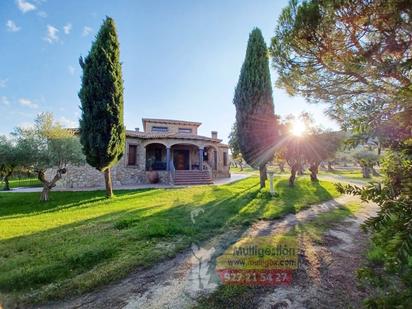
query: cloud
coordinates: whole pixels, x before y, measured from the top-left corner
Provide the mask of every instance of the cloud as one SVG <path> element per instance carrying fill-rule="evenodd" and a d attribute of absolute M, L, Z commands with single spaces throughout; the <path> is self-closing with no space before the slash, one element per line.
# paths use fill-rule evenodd
<path fill-rule="evenodd" d="M 40 11 L 36 14 L 40 17 L 45 18 L 48 16 L 47 12 L 43 11 Z"/>
<path fill-rule="evenodd" d="M 63 28 L 65 34 L 69 34 L 70 33 L 72 28 L 72 24 L 71 23 L 67 23 Z"/>
<path fill-rule="evenodd" d="M 20 98 L 18 102 L 19 102 L 20 105 L 24 106 L 29 108 L 36 109 L 38 108 L 38 104 L 35 103 L 28 99 L 24 98 Z"/>
<path fill-rule="evenodd" d="M 8 81 L 7 77 L 6 79 L 1 79 L 0 82 L 0 88 L 5 88 Z"/>
<path fill-rule="evenodd" d="M 69 65 L 68 68 L 69 73 L 70 75 L 74 75 L 75 71 L 75 68 L 73 66 Z"/>
<path fill-rule="evenodd" d="M 2 96 L 0 101 L 1 101 L 2 104 L 7 106 L 10 105 L 10 102 L 6 96 Z"/>
<path fill-rule="evenodd" d="M 77 128 L 78 126 L 78 122 L 74 121 L 63 116 L 56 121 L 64 127 L 69 128 Z"/>
<path fill-rule="evenodd" d="M 83 29 L 82 36 L 87 36 L 93 32 L 93 29 L 91 27 L 85 26 Z"/>
<path fill-rule="evenodd" d="M 51 44 L 55 43 L 53 42 L 58 42 L 59 40 L 58 34 L 59 30 L 53 26 L 49 25 L 47 25 L 47 33 L 45 38 L 44 36 L 44 40 L 50 43 Z"/>
<path fill-rule="evenodd" d="M 16 3 L 17 3 L 17 7 L 24 13 L 26 13 L 33 10 L 36 10 L 36 6 L 31 3 L 24 0 L 17 0 Z"/>
<path fill-rule="evenodd" d="M 7 31 L 12 32 L 16 32 L 22 29 L 20 28 L 22 27 L 18 27 L 14 21 L 10 20 L 9 19 L 6 23 L 6 25 Z"/>

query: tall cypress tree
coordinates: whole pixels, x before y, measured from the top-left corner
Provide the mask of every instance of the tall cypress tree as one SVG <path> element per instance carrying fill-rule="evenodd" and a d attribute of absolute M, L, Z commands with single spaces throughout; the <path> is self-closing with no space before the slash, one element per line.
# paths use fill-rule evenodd
<path fill-rule="evenodd" d="M 268 50 L 260 29 L 255 28 L 250 34 L 245 58 L 235 92 L 233 102 L 236 107 L 236 118 L 238 139 L 240 150 L 246 162 L 255 168 L 259 168 L 260 172 L 260 185 L 262 189 L 265 186 L 266 174 L 266 163 L 273 158 L 275 146 L 276 135 L 276 118 L 275 118 L 269 67 Z"/>
<path fill-rule="evenodd" d="M 112 18 L 106 17 L 99 31 L 88 55 L 85 59 L 80 57 L 80 65 L 83 69 L 82 86 L 79 95 L 81 102 L 82 115 L 80 121 L 80 139 L 87 162 L 92 166 L 104 173 L 107 197 L 113 196 L 110 168 L 117 163 L 123 154 L 125 146 L 125 130 L 123 118 L 123 84 L 120 59 L 119 54 L 119 44 L 117 36 L 115 24 Z"/>

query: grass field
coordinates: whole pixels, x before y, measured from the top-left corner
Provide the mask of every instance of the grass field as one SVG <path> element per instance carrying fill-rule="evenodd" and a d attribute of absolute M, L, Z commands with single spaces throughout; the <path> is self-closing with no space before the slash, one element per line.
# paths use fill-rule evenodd
<path fill-rule="evenodd" d="M 230 168 L 230 172 L 233 173 L 253 173 L 257 175 L 259 174 L 259 171 L 247 166 L 242 169 L 242 171 L 239 167 L 235 167 L 231 166 Z"/>
<path fill-rule="evenodd" d="M 36 187 L 41 186 L 41 182 L 36 178 L 24 178 L 20 179 L 13 179 L 9 180 L 9 182 L 10 188 L 25 187 Z M 2 181 L 0 181 L 0 191 L 2 190 L 4 186 L 4 182 Z"/>
<path fill-rule="evenodd" d="M 339 195 L 333 184 L 329 182 L 312 183 L 307 179 L 299 179 L 295 188 L 288 188 L 286 178 L 277 178 L 275 187 L 280 196 L 273 199 L 266 190 L 259 191 L 258 177 L 251 177 L 231 184 L 220 186 L 203 186 L 174 189 L 152 189 L 132 191 L 116 191 L 116 197 L 110 200 L 104 199 L 104 191 L 84 192 L 52 192 L 48 203 L 40 203 L 38 193 L 0 193 L 0 298 L 17 299 L 28 302 L 35 302 L 65 297 L 71 294 L 86 292 L 92 288 L 124 276 L 138 266 L 149 266 L 186 248 L 194 241 L 201 241 L 234 227 L 246 227 L 255 220 L 261 218 L 265 219 L 276 218 L 288 213 L 297 212 L 311 204 L 330 199 Z M 196 219 L 195 225 L 191 219 L 191 211 L 200 208 L 204 210 Z"/>
<path fill-rule="evenodd" d="M 348 169 L 336 169 L 332 171 L 320 170 L 319 172 L 319 176 L 337 176 L 347 180 L 361 180 L 366 182 L 371 181 L 378 181 L 383 180 L 381 176 L 371 176 L 371 178 L 363 178 L 362 172 L 361 172 L 360 168 L 352 168 Z M 254 169 L 250 167 L 245 167 L 242 172 L 239 168 L 235 167 L 231 167 L 231 173 L 242 173 L 258 175 L 259 171 Z M 290 171 L 288 167 L 289 166 L 285 166 L 285 172 L 282 174 L 277 166 L 270 167 L 268 168 L 274 170 L 277 175 L 286 176 L 290 176 Z M 310 172 L 306 169 L 304 173 L 303 177 L 309 177 Z"/>
<path fill-rule="evenodd" d="M 321 171 L 319 174 L 320 176 L 325 175 L 336 175 L 348 180 L 362 180 L 366 182 L 373 181 L 378 181 L 382 180 L 382 176 L 372 176 L 372 174 L 371 173 L 371 178 L 363 178 L 362 172 L 359 170 L 334 170 L 336 171 L 329 172 L 325 171 Z"/>

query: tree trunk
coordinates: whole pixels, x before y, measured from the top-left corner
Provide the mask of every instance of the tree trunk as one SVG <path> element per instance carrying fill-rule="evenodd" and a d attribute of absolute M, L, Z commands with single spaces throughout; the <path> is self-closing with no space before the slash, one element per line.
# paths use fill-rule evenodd
<path fill-rule="evenodd" d="M 332 166 L 332 162 L 330 161 L 328 161 L 328 166 L 327 170 L 330 172 L 334 171 L 333 167 Z"/>
<path fill-rule="evenodd" d="M 283 163 L 279 163 L 279 168 L 281 173 L 285 173 L 285 167 L 284 169 L 285 164 Z"/>
<path fill-rule="evenodd" d="M 38 179 L 42 182 L 43 186 L 43 189 L 40 197 L 40 201 L 44 201 L 44 202 L 48 201 L 49 197 L 49 192 L 50 192 L 52 188 L 56 186 L 57 181 L 61 179 L 62 175 L 66 173 L 66 169 L 64 168 L 59 168 L 56 173 L 57 174 L 53 177 L 52 181 L 47 181 L 45 177 L 44 171 L 40 170 L 39 172 L 38 170 Z"/>
<path fill-rule="evenodd" d="M 106 196 L 107 198 L 111 198 L 113 195 L 112 184 L 111 175 L 111 171 L 109 167 L 104 173 L 105 180 L 106 192 Z"/>
<path fill-rule="evenodd" d="M 298 169 L 296 165 L 292 165 L 291 168 L 291 175 L 289 179 L 289 186 L 292 187 L 294 186 L 296 177 L 296 173 Z"/>
<path fill-rule="evenodd" d="M 3 180 L 4 180 L 4 186 L 3 190 L 8 191 L 10 190 L 9 179 L 9 178 L 12 174 L 12 172 L 10 172 L 6 174 Z"/>
<path fill-rule="evenodd" d="M 310 176 L 312 182 L 318 182 L 317 173 L 318 175 L 318 165 L 316 164 L 312 164 L 309 169 L 311 173 Z"/>
<path fill-rule="evenodd" d="M 47 202 L 49 198 L 49 194 L 50 190 L 49 186 L 47 184 L 43 184 L 43 189 L 41 193 L 40 200 L 40 201 Z"/>
<path fill-rule="evenodd" d="M 298 170 L 297 171 L 299 176 L 305 175 L 304 174 L 304 168 L 303 164 L 299 164 Z"/>
<path fill-rule="evenodd" d="M 370 178 L 370 167 L 366 166 L 363 166 L 362 169 L 363 178 Z"/>
<path fill-rule="evenodd" d="M 264 188 L 265 186 L 265 182 L 267 178 L 266 165 L 264 164 L 260 166 L 259 165 L 260 179 L 260 188 Z"/>

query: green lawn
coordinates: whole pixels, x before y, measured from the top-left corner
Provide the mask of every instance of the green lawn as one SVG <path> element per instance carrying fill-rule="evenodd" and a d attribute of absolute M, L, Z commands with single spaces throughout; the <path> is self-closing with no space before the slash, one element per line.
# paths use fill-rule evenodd
<path fill-rule="evenodd" d="M 323 171 L 320 172 L 319 175 L 337 175 L 347 180 L 361 180 L 366 182 L 373 181 L 378 181 L 382 180 L 382 176 L 372 176 L 372 174 L 371 173 L 371 178 L 363 178 L 362 172 L 359 170 L 336 170 L 331 172 Z"/>
<path fill-rule="evenodd" d="M 312 183 L 307 179 L 299 179 L 294 189 L 288 187 L 286 178 L 276 179 L 276 188 L 280 196 L 273 199 L 266 190 L 260 191 L 257 177 L 251 177 L 231 184 L 220 186 L 203 186 L 174 189 L 153 189 L 130 191 L 116 191 L 116 197 L 111 200 L 104 199 L 104 191 L 84 192 L 52 192 L 50 203 L 39 203 L 39 193 L 0 193 L 0 298 L 17 298 L 24 301 L 33 302 L 65 297 L 71 294 L 80 293 L 123 276 L 138 266 L 149 266 L 186 248 L 194 241 L 201 241 L 234 227 L 245 227 L 255 220 L 261 218 L 266 219 L 279 217 L 287 213 L 299 211 L 311 204 L 330 199 L 339 195 L 333 184 L 329 182 Z M 195 219 L 195 225 L 191 219 L 191 211 L 200 208 L 204 210 Z"/>
<path fill-rule="evenodd" d="M 41 182 L 36 178 L 24 178 L 20 179 L 13 179 L 9 180 L 9 182 L 10 188 L 25 187 L 36 187 L 41 186 Z M 4 182 L 2 181 L 0 181 L 0 191 L 2 190 L 4 186 Z"/>
<path fill-rule="evenodd" d="M 257 170 L 247 166 L 242 169 L 242 171 L 239 167 L 235 167 L 231 166 L 230 168 L 230 172 L 233 173 L 252 173 L 257 174 L 260 172 Z"/>

